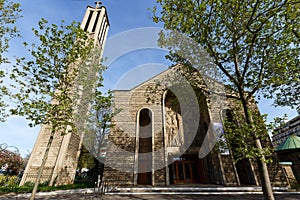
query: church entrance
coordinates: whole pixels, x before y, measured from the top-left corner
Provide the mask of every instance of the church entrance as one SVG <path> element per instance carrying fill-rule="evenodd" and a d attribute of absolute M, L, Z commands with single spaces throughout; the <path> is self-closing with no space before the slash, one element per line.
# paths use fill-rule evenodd
<path fill-rule="evenodd" d="M 173 179 L 175 184 L 178 183 L 184 183 L 197 182 L 198 178 L 196 163 L 196 161 L 176 161 L 172 164 L 173 172 Z"/>
<path fill-rule="evenodd" d="M 199 159 L 195 156 L 187 156 L 185 155 L 177 159 L 170 165 L 169 164 L 170 178 L 170 182 L 174 184 L 196 183 L 202 183 L 206 182 L 205 177 L 206 177 L 204 171 L 205 171 L 202 164 L 202 160 Z"/>
<path fill-rule="evenodd" d="M 144 185 L 152 185 L 152 114 L 150 110 L 148 109 L 143 109 L 140 111 L 139 120 L 139 144 L 138 165 L 138 175 L 137 184 Z"/>

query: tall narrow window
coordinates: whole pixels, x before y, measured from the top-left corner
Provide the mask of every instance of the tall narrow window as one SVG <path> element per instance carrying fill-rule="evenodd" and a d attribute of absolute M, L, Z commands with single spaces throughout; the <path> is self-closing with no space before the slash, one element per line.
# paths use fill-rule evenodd
<path fill-rule="evenodd" d="M 145 185 L 151 185 L 152 181 L 152 112 L 148 109 L 143 109 L 140 111 L 139 120 L 139 144 L 138 165 L 138 184 Z"/>

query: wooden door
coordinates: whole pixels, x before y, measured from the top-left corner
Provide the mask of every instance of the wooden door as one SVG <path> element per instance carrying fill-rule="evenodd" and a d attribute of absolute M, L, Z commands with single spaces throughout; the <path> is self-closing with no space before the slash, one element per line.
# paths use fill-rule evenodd
<path fill-rule="evenodd" d="M 199 182 L 197 168 L 197 162 L 194 160 L 189 160 L 185 161 L 176 161 L 172 164 L 173 166 L 173 180 L 175 184 L 178 183 L 190 183 Z"/>

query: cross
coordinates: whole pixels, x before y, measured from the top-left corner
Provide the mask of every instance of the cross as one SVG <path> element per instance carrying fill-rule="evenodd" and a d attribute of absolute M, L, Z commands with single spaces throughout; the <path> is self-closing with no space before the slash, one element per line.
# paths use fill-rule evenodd
<path fill-rule="evenodd" d="M 95 2 L 96 6 L 95 8 L 97 9 L 99 6 L 100 5 L 103 3 L 101 1 L 97 1 Z"/>

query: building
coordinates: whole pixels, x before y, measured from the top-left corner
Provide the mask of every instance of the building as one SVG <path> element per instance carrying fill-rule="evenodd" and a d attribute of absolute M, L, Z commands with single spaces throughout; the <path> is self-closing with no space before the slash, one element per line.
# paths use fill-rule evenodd
<path fill-rule="evenodd" d="M 300 137 L 294 134 L 290 134 L 292 135 L 287 136 L 285 140 L 276 148 L 276 152 L 281 162 L 279 163 L 282 165 L 286 172 L 291 183 L 294 184 L 297 182 L 299 185 L 300 181 Z"/>
<path fill-rule="evenodd" d="M 224 103 L 210 92 L 205 81 L 200 76 L 198 83 L 192 86 L 188 84 L 181 78 L 185 73 L 183 65 L 175 65 L 162 73 L 129 90 L 120 90 L 114 91 L 115 109 L 118 110 L 112 121 L 114 125 L 111 129 L 108 140 L 103 180 L 107 184 L 122 186 L 136 187 L 141 185 L 158 186 L 166 186 L 176 184 L 184 184 L 197 183 L 202 184 L 243 185 L 261 185 L 256 160 L 244 159 L 234 163 L 233 158 L 234 154 L 229 150 L 220 150 L 215 144 L 217 135 L 222 133 L 222 113 L 236 104 L 232 100 L 226 99 Z M 273 163 L 268 165 L 271 181 L 274 186 L 285 186 L 289 183 L 276 158 Z M 218 91 L 223 88 L 220 83 L 214 82 L 214 88 Z M 263 145 L 272 145 L 270 140 Z"/>
<path fill-rule="evenodd" d="M 300 136 L 300 115 L 298 115 L 298 116 L 294 118 L 289 121 L 286 122 L 281 126 L 275 129 L 272 137 L 272 141 L 275 147 L 276 147 L 286 140 L 288 136 L 293 135 L 295 135 Z"/>
<path fill-rule="evenodd" d="M 75 175 L 82 144 L 81 136 L 71 132 L 64 135 L 57 133 L 54 136 L 42 175 L 40 182 L 49 182 L 51 186 L 55 183 L 57 185 L 69 184 L 74 182 Z M 103 50 L 106 39 L 108 33 L 109 25 L 108 15 L 104 6 L 100 6 L 101 2 L 96 2 L 96 7 L 88 6 L 80 27 L 89 33 L 90 37 L 94 39 L 95 46 L 99 47 L 101 50 L 100 55 L 102 55 Z M 40 131 L 22 178 L 20 185 L 23 185 L 27 182 L 35 182 L 38 174 L 38 171 L 42 163 L 42 159 L 46 151 L 47 144 L 50 139 L 51 130 L 48 129 L 46 125 L 43 125 Z M 82 112 L 87 112 L 87 109 Z M 93 86 L 89 87 L 93 89 Z M 78 94 L 83 96 L 84 94 Z"/>
<path fill-rule="evenodd" d="M 199 77 L 198 84 L 191 85 L 182 79 L 182 72 L 178 77 L 176 72 L 185 69 L 180 65 L 176 65 L 130 90 L 114 91 L 115 109 L 116 113 L 112 121 L 113 125 L 107 140 L 105 164 L 103 179 L 107 184 L 114 184 L 130 186 L 148 185 L 155 186 L 165 186 L 173 184 L 188 184 L 193 183 L 235 185 L 260 185 L 260 181 L 256 162 L 248 159 L 241 160 L 236 163 L 233 162 L 233 153 L 229 150 L 222 151 L 215 146 L 216 140 L 215 134 L 220 134 L 222 129 L 222 117 L 223 111 L 231 108 L 235 103 L 228 99 L 221 104 L 222 95 L 214 96 L 203 79 Z M 81 136 L 73 133 L 69 133 L 65 135 L 55 134 L 46 164 L 42 175 L 41 182 L 49 181 L 50 185 L 54 182 L 58 185 L 73 183 L 82 143 Z M 80 27 L 88 32 L 95 40 L 95 44 L 103 47 L 106 39 L 109 23 L 105 7 L 97 3 L 96 7 L 88 7 Z M 42 126 L 20 184 L 21 185 L 27 182 L 34 182 L 44 154 L 46 149 L 46 145 L 50 139 L 50 133 L 46 126 Z M 268 166 L 272 183 L 277 186 L 281 186 L 289 184 L 282 169 L 276 161 Z M 214 82 L 215 93 L 222 89 L 222 84 Z M 175 81 L 171 85 L 167 85 L 171 79 Z"/>

